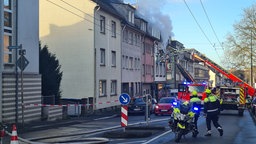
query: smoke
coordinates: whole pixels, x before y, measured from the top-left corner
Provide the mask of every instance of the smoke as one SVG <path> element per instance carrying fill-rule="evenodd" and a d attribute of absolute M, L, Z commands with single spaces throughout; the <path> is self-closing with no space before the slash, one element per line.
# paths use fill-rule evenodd
<path fill-rule="evenodd" d="M 166 44 L 169 38 L 170 37 L 174 36 L 173 32 L 171 31 L 173 30 L 172 23 L 170 16 L 168 14 L 164 14 L 161 10 L 167 5 L 168 5 L 168 0 L 138 0 L 138 2 L 136 5 L 138 13 L 154 27 L 160 30 L 161 32 L 161 36 L 164 44 Z"/>

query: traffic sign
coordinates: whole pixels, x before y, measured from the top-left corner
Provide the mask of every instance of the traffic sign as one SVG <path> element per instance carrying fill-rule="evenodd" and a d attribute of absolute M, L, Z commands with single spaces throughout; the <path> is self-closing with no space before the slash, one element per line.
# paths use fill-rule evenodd
<path fill-rule="evenodd" d="M 29 62 L 26 58 L 25 56 L 21 55 L 19 59 L 17 61 L 17 65 L 20 69 L 22 71 L 26 68 L 29 63 Z"/>
<path fill-rule="evenodd" d="M 119 96 L 119 100 L 121 104 L 125 105 L 129 104 L 130 100 L 131 99 L 129 95 L 125 93 L 124 93 Z"/>

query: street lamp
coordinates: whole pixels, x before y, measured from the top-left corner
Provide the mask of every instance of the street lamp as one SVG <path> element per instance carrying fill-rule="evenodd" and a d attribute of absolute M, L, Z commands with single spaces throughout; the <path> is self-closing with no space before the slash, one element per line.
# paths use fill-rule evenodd
<path fill-rule="evenodd" d="M 253 62 L 252 58 L 253 58 L 252 45 L 252 29 L 251 32 L 251 86 L 254 87 L 253 82 Z"/>

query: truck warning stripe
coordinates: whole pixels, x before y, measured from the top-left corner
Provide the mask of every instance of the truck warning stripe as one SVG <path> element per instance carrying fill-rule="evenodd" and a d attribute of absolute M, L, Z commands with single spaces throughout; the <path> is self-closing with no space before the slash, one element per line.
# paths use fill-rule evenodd
<path fill-rule="evenodd" d="M 245 104 L 245 100 L 244 95 L 245 97 L 244 88 L 242 86 L 240 89 L 240 94 L 239 103 L 241 104 Z"/>

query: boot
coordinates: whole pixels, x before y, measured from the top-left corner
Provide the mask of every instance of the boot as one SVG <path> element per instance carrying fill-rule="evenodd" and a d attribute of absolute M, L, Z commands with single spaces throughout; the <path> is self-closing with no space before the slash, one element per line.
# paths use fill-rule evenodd
<path fill-rule="evenodd" d="M 206 132 L 208 133 L 205 134 L 205 136 L 211 136 L 211 131 L 210 130 Z"/>
<path fill-rule="evenodd" d="M 218 129 L 220 136 L 223 136 L 223 129 L 220 127 L 216 128 Z"/>
<path fill-rule="evenodd" d="M 196 135 L 200 133 L 199 132 L 196 128 L 195 130 L 195 133 Z"/>

